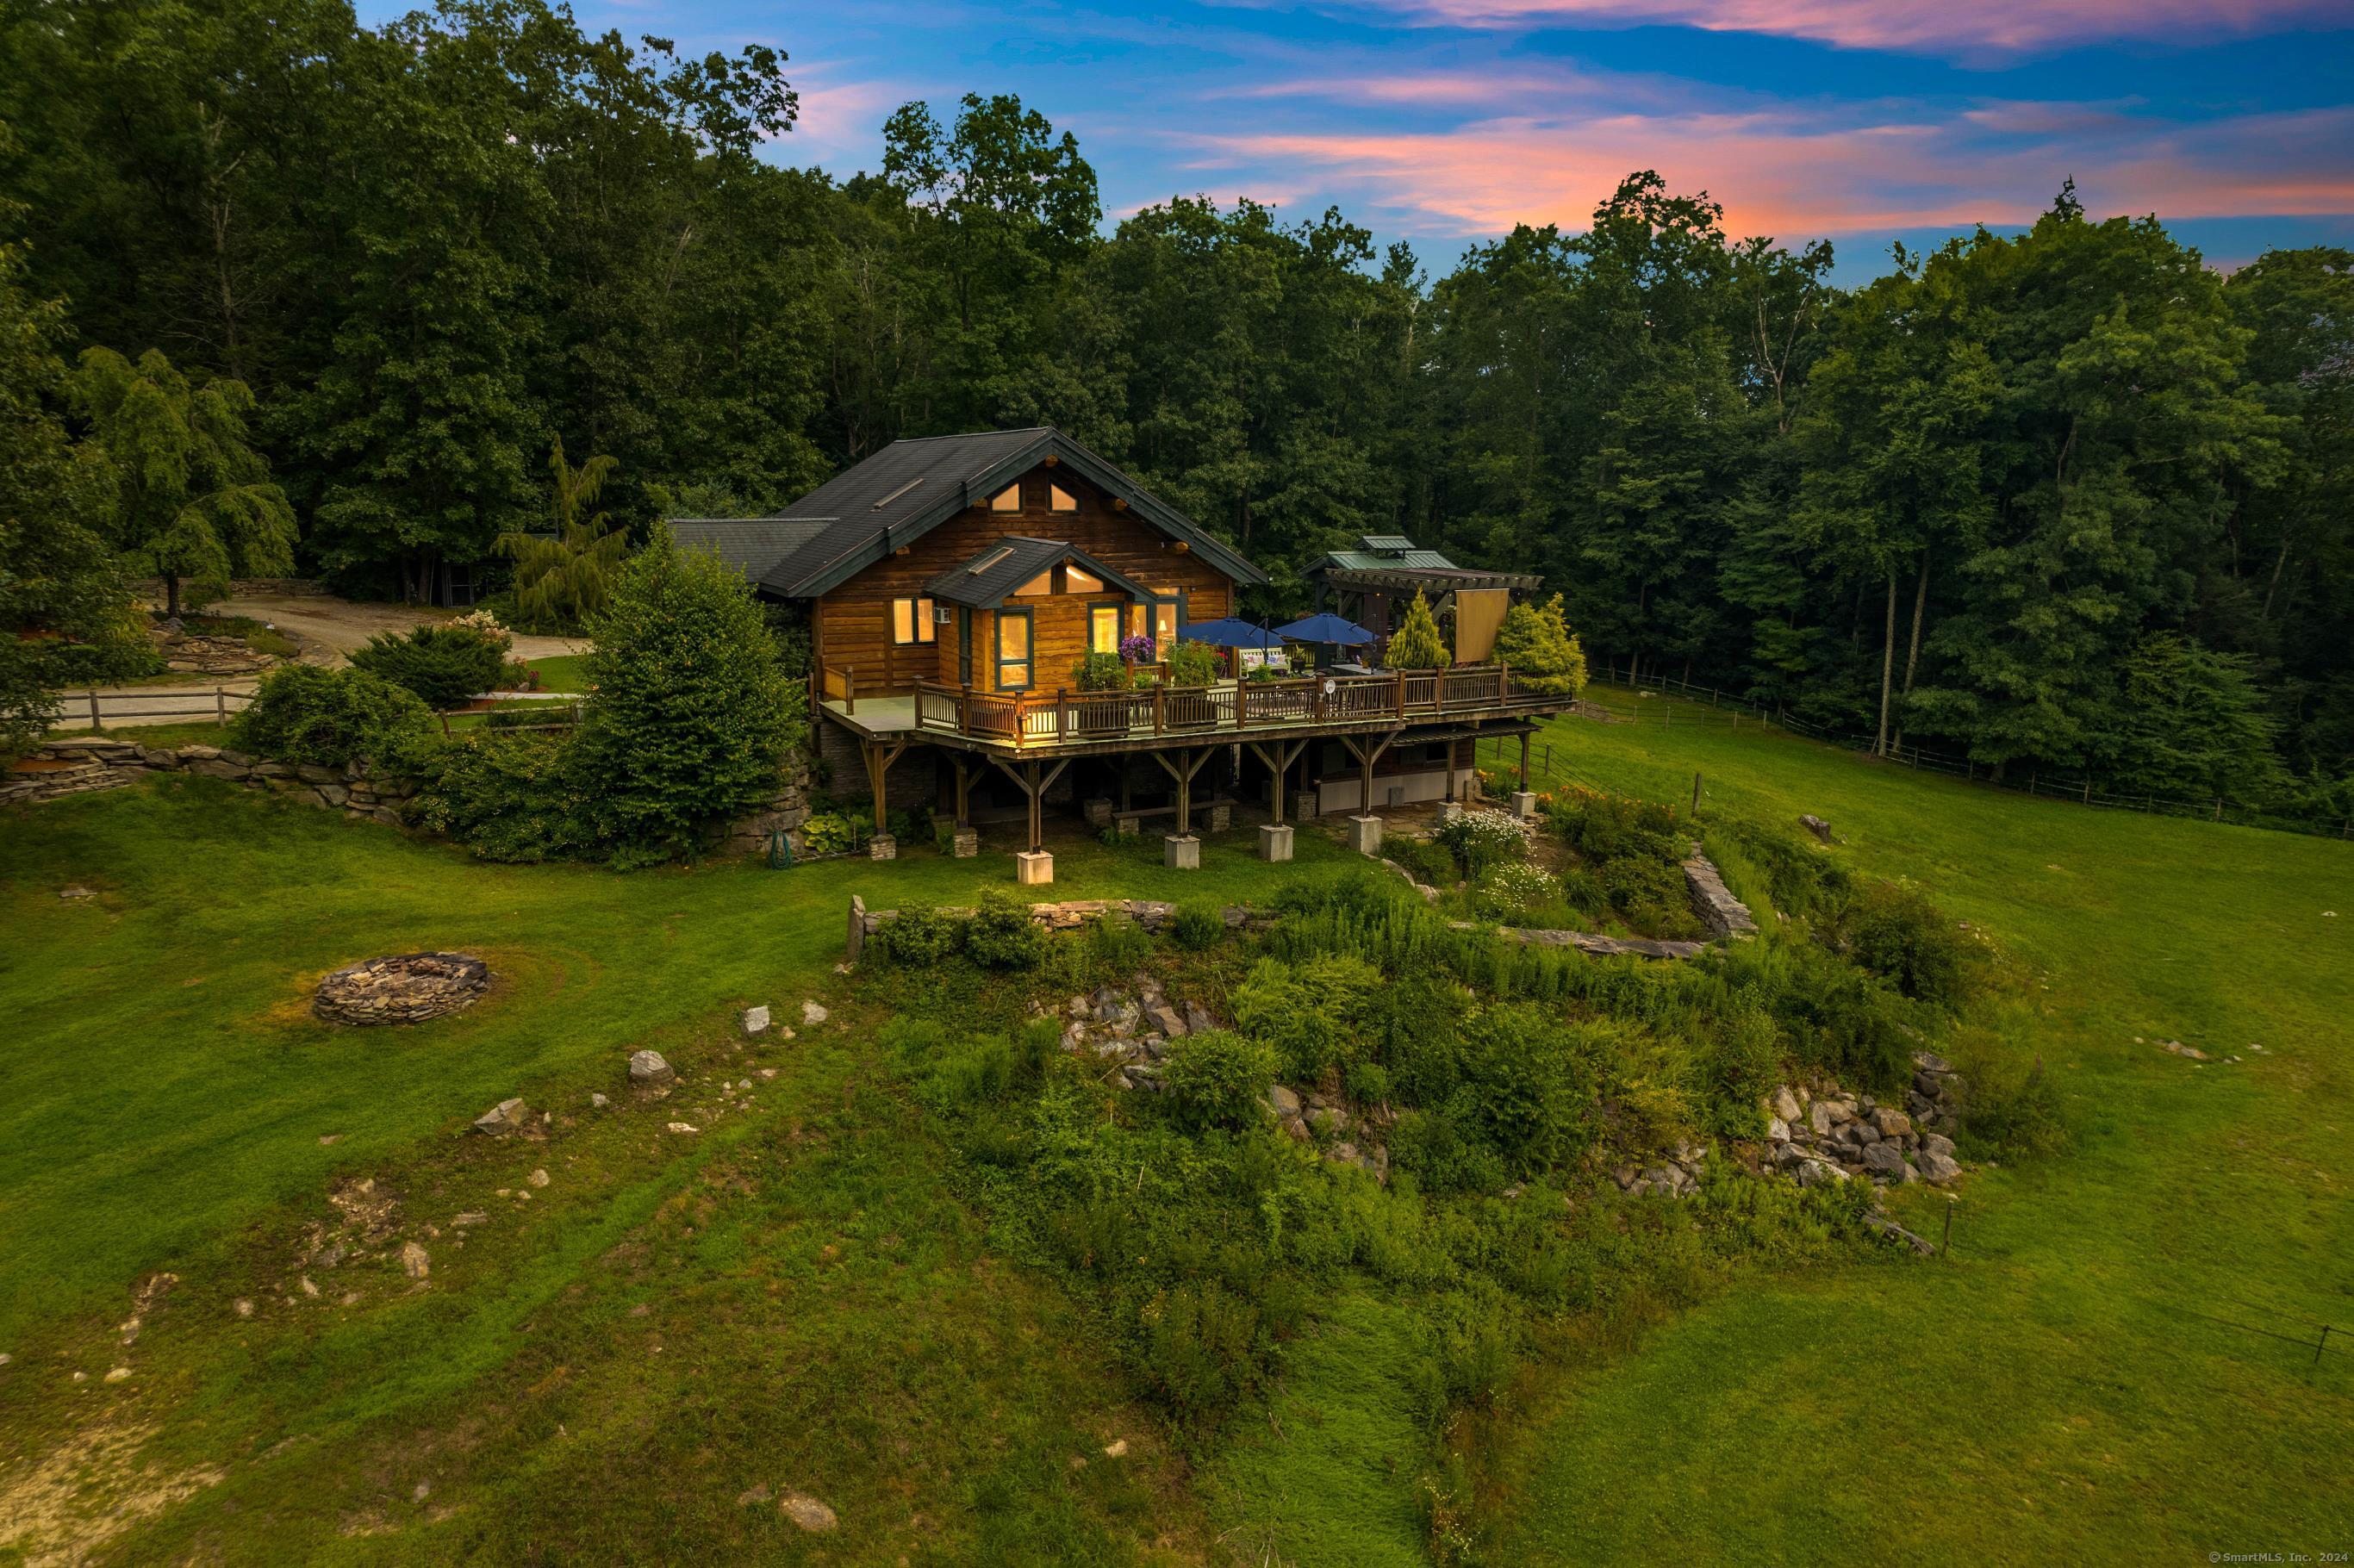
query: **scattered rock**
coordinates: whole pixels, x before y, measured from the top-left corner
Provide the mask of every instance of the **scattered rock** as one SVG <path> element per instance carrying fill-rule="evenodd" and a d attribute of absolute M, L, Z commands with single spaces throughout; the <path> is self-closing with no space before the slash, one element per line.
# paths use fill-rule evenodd
<path fill-rule="evenodd" d="M 1882 1140 L 1865 1146 L 1861 1155 L 1861 1163 L 1866 1171 L 1876 1177 L 1901 1181 L 1906 1164 L 1899 1148 L 1892 1142 Z"/>
<path fill-rule="evenodd" d="M 1102 1450 L 1106 1457 L 1116 1458 L 1124 1457 L 1128 1451 L 1128 1444 L 1124 1439 L 1117 1439 Z"/>
<path fill-rule="evenodd" d="M 1276 1083 L 1267 1091 L 1267 1102 L 1279 1118 L 1296 1117 L 1299 1114 L 1301 1102 L 1297 1093 L 1285 1086 Z"/>
<path fill-rule="evenodd" d="M 2195 1061 L 2205 1062 L 2211 1059 L 2205 1052 L 2174 1040 L 2158 1042 L 2159 1049 Z"/>
<path fill-rule="evenodd" d="M 1805 1112 L 1797 1097 L 1787 1086 L 1777 1087 L 1770 1101 L 1769 1107 L 1772 1115 L 1786 1123 L 1797 1123 Z"/>
<path fill-rule="evenodd" d="M 629 1059 L 628 1073 L 632 1085 L 642 1086 L 653 1086 L 675 1081 L 676 1072 L 661 1054 L 650 1049 L 642 1049 L 633 1053 Z"/>
<path fill-rule="evenodd" d="M 321 1147 L 330 1147 L 341 1140 L 344 1135 L 337 1133 L 334 1134 L 321 1135 L 318 1139 L 318 1142 Z"/>
<path fill-rule="evenodd" d="M 699 1128 L 688 1123 L 681 1121 L 667 1122 L 667 1129 L 673 1134 L 690 1135 L 699 1133 Z"/>
<path fill-rule="evenodd" d="M 486 1135 L 500 1136 L 514 1132 L 523 1126 L 528 1116 L 528 1108 L 519 1097 L 501 1102 L 491 1110 L 475 1119 L 473 1127 L 476 1131 Z"/>
<path fill-rule="evenodd" d="M 488 1217 L 487 1213 L 478 1212 L 464 1212 L 454 1216 L 451 1223 L 453 1228 L 465 1228 L 487 1223 Z"/>
<path fill-rule="evenodd" d="M 764 1482 L 749 1488 L 739 1493 L 736 1500 L 738 1507 L 764 1504 L 771 1499 L 772 1494 L 769 1488 Z"/>
<path fill-rule="evenodd" d="M 741 1015 L 741 1028 L 747 1037 L 755 1037 L 767 1032 L 770 1026 L 770 1008 L 764 1004 L 745 1009 Z"/>
<path fill-rule="evenodd" d="M 593 1108 L 606 1108 L 610 1103 L 609 1097 L 601 1092 L 595 1092 L 590 1095 L 590 1104 Z"/>
<path fill-rule="evenodd" d="M 1312 1130 L 1329 1136 L 1335 1136 L 1347 1130 L 1351 1124 L 1351 1119 L 1345 1111 L 1337 1107 L 1327 1106 L 1310 1110 L 1306 1118 Z"/>
<path fill-rule="evenodd" d="M 125 1366 L 119 1366 L 110 1370 L 105 1375 L 104 1381 L 109 1383 L 120 1383 L 128 1379 L 133 1375 L 131 1367 Z"/>
<path fill-rule="evenodd" d="M 545 1189 L 549 1185 L 551 1178 L 546 1169 L 535 1169 L 529 1173 L 527 1180 L 532 1187 Z"/>
<path fill-rule="evenodd" d="M 71 901 L 87 900 L 96 896 L 93 890 L 80 885 L 73 885 L 61 889 L 58 895 L 63 900 Z"/>
<path fill-rule="evenodd" d="M 1827 844 L 1832 842 L 1832 832 L 1829 823 L 1824 820 L 1811 813 L 1800 814 L 1798 821 L 1801 825 L 1820 842 Z"/>
<path fill-rule="evenodd" d="M 400 1253 L 401 1263 L 405 1275 L 413 1279 L 424 1279 L 429 1276 L 430 1261 L 427 1249 L 413 1240 L 403 1244 Z"/>
<path fill-rule="evenodd" d="M 1939 1133 L 1927 1133 L 1921 1138 L 1921 1144 L 1923 1151 L 1950 1158 L 1955 1154 L 1955 1143 L 1948 1138 Z"/>
<path fill-rule="evenodd" d="M 802 1015 L 805 1026 L 813 1026 L 826 1022 L 830 1016 L 828 1009 L 812 999 L 802 1003 Z"/>
<path fill-rule="evenodd" d="M 234 1303 L 234 1309 L 239 1317 L 249 1319 L 254 1314 L 255 1303 L 249 1298 L 237 1298 Z"/>
<path fill-rule="evenodd" d="M 779 1500 L 779 1511 L 805 1531 L 825 1532 L 833 1531 L 839 1522 L 834 1511 L 821 1500 L 801 1492 L 788 1490 Z"/>

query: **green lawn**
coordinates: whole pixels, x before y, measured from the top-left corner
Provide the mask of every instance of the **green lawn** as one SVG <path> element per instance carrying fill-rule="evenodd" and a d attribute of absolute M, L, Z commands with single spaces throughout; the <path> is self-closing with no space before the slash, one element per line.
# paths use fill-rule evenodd
<path fill-rule="evenodd" d="M 1157 1554 L 1187 1542 L 1197 1513 L 1171 1459 L 1066 1300 L 991 1256 L 941 1174 L 939 1150 L 867 1046 L 872 1029 L 832 972 L 852 889 L 879 907 L 1012 885 L 1010 855 L 821 863 L 781 873 L 735 864 L 620 877 L 588 868 L 504 868 L 205 780 L 171 779 L 0 822 L 0 996 L 21 1024 L 0 1121 L 0 1456 L 39 1456 L 93 1428 L 157 1433 L 139 1458 L 155 1476 L 218 1468 L 223 1478 L 138 1537 L 140 1556 L 431 1558 L 466 1551 L 705 1559 L 785 1550 L 793 1528 L 736 1497 L 757 1485 L 810 1490 L 843 1513 L 828 1560 L 965 1560 L 996 1541 L 1037 1562 Z M 501 987 L 471 1012 L 417 1029 L 333 1031 L 307 1014 L 310 983 L 340 963 L 429 946 L 487 955 Z M 1167 873 L 1140 849 L 1058 844 L 1058 894 L 1232 896 L 1267 884 L 1241 832 L 1208 843 L 1199 875 Z M 339 1181 L 378 1178 L 434 1260 L 422 1287 L 385 1257 L 304 1266 L 305 1234 Z M 813 996 L 843 1012 L 795 1043 L 743 1048 L 733 1010 L 767 1001 L 788 1021 Z M 510 1144 L 467 1134 L 472 1117 L 514 1094 L 562 1115 L 546 1142 Z M 622 1087 L 627 1053 L 644 1044 L 667 1052 L 687 1080 L 669 1105 L 640 1104 Z M 136 1284 L 159 1268 L 180 1278 L 128 1349 L 120 1342 Z M 1347 863 L 1337 845 L 1303 834 L 1303 871 Z M 25 1472 L 0 1464 L 0 1562 L 9 1559 L 9 1489 Z M 1126 1461 L 1071 1466 L 1118 1436 L 1132 1444 Z M 90 1488 L 97 1510 L 131 1483 Z"/>
<path fill-rule="evenodd" d="M 1620 789 L 1687 801 L 1699 771 L 1708 810 L 1828 817 L 1859 868 L 1916 879 L 2031 968 L 2030 999 L 1988 1025 L 2042 1059 L 2069 1097 L 2078 1145 L 2063 1161 L 1975 1177 L 1959 1205 L 1952 1260 L 1918 1268 L 1849 1270 L 1744 1287 L 1649 1332 L 1633 1355 L 1567 1369 L 1498 1463 L 1499 1561 L 1584 1562 L 1891 1560 L 1927 1552 L 1959 1561 L 2185 1560 L 2217 1552 L 2354 1548 L 2354 1357 L 2327 1356 L 2194 1317 L 2196 1313 L 2313 1339 L 2316 1321 L 2354 1330 L 2354 1084 L 2346 1024 L 2354 993 L 2354 845 L 2027 800 L 1752 729 L 1556 721 L 1543 736 L 1559 768 Z M 1903 1206 L 1935 1234 L 1943 1200 L 1916 1189 Z M 2169 1038 L 2211 1053 L 2205 1066 L 2157 1049 Z"/>
<path fill-rule="evenodd" d="M 1404 1353 L 1395 1313 L 1373 1296 L 1332 1302 L 1269 1401 L 1194 1462 L 1172 1453 L 1112 1364 L 1086 1308 L 995 1255 L 873 1033 L 892 1002 L 836 977 L 846 900 L 960 902 L 1011 881 L 1009 853 L 641 873 L 503 867 L 201 779 L 168 779 L 0 820 L 0 997 L 18 1024 L 0 1106 L 0 1563 L 58 1542 L 23 1532 L 45 1506 L 81 1542 L 137 1561 L 1160 1561 L 1413 1562 L 1419 1433 L 1384 1370 Z M 1543 736 L 1560 768 L 1636 793 L 1686 800 L 1700 770 L 1710 810 L 1829 817 L 1860 870 L 1918 878 L 2025 972 L 1978 1028 L 2057 1076 L 2077 1134 L 2067 1158 L 1971 1178 L 1949 1258 L 1766 1276 L 1638 1331 L 1572 1332 L 1473 1436 L 1489 1562 L 2037 1561 L 2342 1549 L 2354 1542 L 2354 1362 L 2206 1322 L 2354 1324 L 2354 1233 L 2346 1165 L 2354 846 L 2046 803 L 1901 771 L 1777 735 L 1561 721 Z M 414 1030 L 331 1031 L 308 1016 L 309 984 L 340 963 L 431 945 L 485 953 L 501 987 L 472 1012 Z M 1207 842 L 1199 875 L 1162 871 L 1156 845 L 1057 844 L 1057 895 L 1264 896 L 1273 885 L 1241 832 Z M 309 1237 L 363 1178 L 433 1260 L 422 1282 L 376 1246 L 328 1266 Z M 734 1010 L 766 1001 L 791 1023 L 811 996 L 836 1011 L 797 1041 L 745 1045 Z M 512 1094 L 558 1115 L 543 1141 L 472 1137 L 470 1118 Z M 684 1079 L 667 1102 L 625 1090 L 622 1060 L 640 1044 L 665 1051 Z M 810 1491 L 840 1510 L 839 1532 L 801 1536 L 757 1489 Z M 1308 831 L 1297 871 L 1316 876 L 1359 862 Z M 135 1289 L 158 1268 L 179 1276 L 124 1344 Z M 1941 1199 L 1916 1190 L 1897 1202 L 1934 1234 Z M 2211 1053 L 2203 1067 L 2155 1047 L 2170 1037 Z"/>
<path fill-rule="evenodd" d="M 576 694 L 586 690 L 586 654 L 570 654 L 539 659 L 531 662 L 531 667 L 540 674 L 542 684 L 541 689 L 551 693 Z"/>

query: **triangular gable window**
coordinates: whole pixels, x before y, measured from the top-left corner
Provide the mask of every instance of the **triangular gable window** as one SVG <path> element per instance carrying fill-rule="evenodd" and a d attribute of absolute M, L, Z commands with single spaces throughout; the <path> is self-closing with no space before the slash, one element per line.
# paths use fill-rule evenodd
<path fill-rule="evenodd" d="M 990 509 L 993 512 L 1015 512 L 1020 510 L 1021 504 L 1020 486 L 1017 482 L 994 495 L 990 502 Z"/>
<path fill-rule="evenodd" d="M 1079 507 L 1075 496 L 1059 486 L 1049 484 L 1050 511 L 1057 513 L 1076 512 Z"/>

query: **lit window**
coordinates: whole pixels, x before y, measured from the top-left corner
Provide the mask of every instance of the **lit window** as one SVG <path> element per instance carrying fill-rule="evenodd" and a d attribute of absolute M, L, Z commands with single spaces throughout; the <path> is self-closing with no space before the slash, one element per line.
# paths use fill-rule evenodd
<path fill-rule="evenodd" d="M 1102 592 L 1105 585 L 1102 580 L 1075 566 L 1066 566 L 1065 592 L 1075 594 L 1091 594 Z"/>
<path fill-rule="evenodd" d="M 1059 486 L 1049 484 L 1050 511 L 1059 513 L 1075 512 L 1078 509 L 1076 499 Z"/>
<path fill-rule="evenodd" d="M 1053 573 L 1051 569 L 1023 584 L 1015 590 L 1015 597 L 1034 597 L 1050 595 L 1053 590 Z"/>
<path fill-rule="evenodd" d="M 1174 645 L 1179 626 L 1180 589 L 1174 586 L 1156 589 L 1156 601 L 1152 608 L 1153 619 L 1152 633 L 1158 649 L 1164 652 Z"/>
<path fill-rule="evenodd" d="M 936 640 L 934 602 L 928 598 L 893 599 L 892 604 L 894 642 L 900 645 L 933 643 Z"/>
<path fill-rule="evenodd" d="M 1119 606 L 1106 604 L 1090 607 L 1089 617 L 1090 637 L 1090 652 L 1101 654 L 1116 654 L 1119 651 L 1120 616 Z"/>
<path fill-rule="evenodd" d="M 995 494 L 990 502 L 990 509 L 993 512 L 1014 512 L 1020 510 L 1021 504 L 1020 486 L 1018 482 Z"/>
<path fill-rule="evenodd" d="M 1150 606 L 1141 603 L 1129 605 L 1127 614 L 1129 633 L 1133 636 L 1149 636 L 1149 626 Z"/>
<path fill-rule="evenodd" d="M 1002 690 L 1026 689 L 1030 683 L 1031 621 L 1027 611 L 1001 611 L 997 619 L 997 651 L 998 687 Z"/>

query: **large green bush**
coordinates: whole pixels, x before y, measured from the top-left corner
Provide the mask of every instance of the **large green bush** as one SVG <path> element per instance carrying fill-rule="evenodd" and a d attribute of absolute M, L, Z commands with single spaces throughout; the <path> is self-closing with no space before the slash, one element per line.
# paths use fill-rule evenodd
<path fill-rule="evenodd" d="M 1034 969 L 1044 960 L 1048 951 L 1048 935 L 1034 921 L 1029 906 L 1001 891 L 992 890 L 981 896 L 974 916 L 966 923 L 964 945 L 967 957 L 983 968 L 1005 970 Z"/>
<path fill-rule="evenodd" d="M 423 781 L 414 809 L 419 825 L 451 836 L 486 860 L 529 863 L 594 856 L 601 848 L 593 784 L 582 776 L 578 750 L 562 736 L 478 730 L 432 750 L 422 768 Z"/>
<path fill-rule="evenodd" d="M 1956 927 L 1919 890 L 1885 883 L 1872 883 L 1849 900 L 1834 917 L 1836 938 L 1850 959 L 1888 980 L 1907 996 L 1949 1011 L 1965 1000 L 1971 987 L 1970 974 L 1975 954 Z"/>
<path fill-rule="evenodd" d="M 1179 1036 L 1169 1043 L 1164 1072 L 1172 1104 L 1182 1119 L 1194 1128 L 1221 1127 L 1238 1131 L 1257 1124 L 1263 1118 L 1262 1101 L 1275 1077 L 1277 1064 L 1274 1052 L 1266 1044 L 1226 1030 Z"/>
<path fill-rule="evenodd" d="M 330 670 L 306 665 L 289 665 L 264 675 L 253 699 L 232 722 L 229 734 L 238 748 L 277 761 L 339 768 L 360 758 L 398 767 L 408 767 L 431 740 L 434 720 L 423 703 L 410 692 L 365 669 Z"/>
<path fill-rule="evenodd" d="M 382 631 L 349 656 L 353 666 L 379 675 L 416 694 L 428 706 L 439 711 L 460 707 L 474 695 L 493 689 L 502 676 L 511 643 L 504 634 L 479 625 L 426 623 L 405 634 Z"/>
<path fill-rule="evenodd" d="M 761 615 L 738 574 L 707 553 L 675 551 L 665 530 L 625 564 L 606 609 L 590 623 L 596 644 L 585 668 L 594 695 L 578 741 L 584 778 L 593 781 L 603 839 L 618 864 L 640 863 L 696 851 L 710 828 L 775 796 L 783 760 L 803 736 L 805 694 L 783 674 Z"/>

